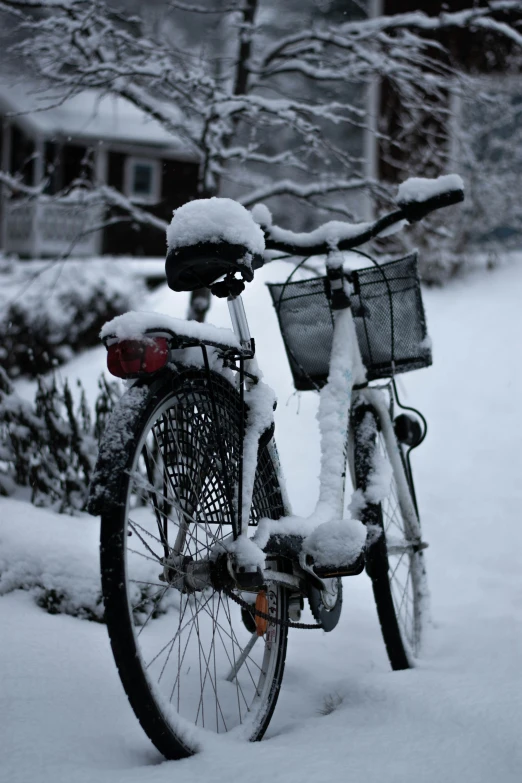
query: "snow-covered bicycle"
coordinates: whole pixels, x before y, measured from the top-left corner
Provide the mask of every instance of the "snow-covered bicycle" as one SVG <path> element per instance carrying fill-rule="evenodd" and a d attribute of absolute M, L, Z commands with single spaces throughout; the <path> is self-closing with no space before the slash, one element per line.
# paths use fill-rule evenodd
<path fill-rule="evenodd" d="M 464 198 L 461 179 L 452 174 L 435 180 L 410 179 L 399 188 L 397 209 L 374 222 L 354 226 L 333 221 L 310 233 L 296 234 L 273 226 L 266 207 L 250 212 L 226 198 L 195 201 L 177 209 L 168 232 L 167 280 L 173 291 L 190 291 L 207 285 L 215 295 L 228 298 L 233 331 L 150 313 L 127 313 L 106 324 L 101 334 L 108 350 L 108 370 L 130 382 L 111 417 L 102 441 L 91 492 L 90 510 L 101 515 L 101 567 L 106 619 L 116 663 L 128 698 L 145 732 L 166 758 L 184 758 L 225 735 L 259 741 L 267 728 L 281 688 L 289 627 L 334 629 L 342 607 L 342 579 L 366 571 L 371 579 L 383 638 L 393 669 L 411 667 L 421 645 L 426 595 L 423 547 L 408 452 L 425 437 L 425 419 L 399 403 L 394 375 L 432 363 L 414 253 L 393 262 L 355 271 L 347 270 L 343 254 L 407 221 L 418 221 L 435 209 L 455 204 Z M 320 389 L 319 418 L 321 437 L 320 493 L 316 508 L 307 519 L 291 516 L 274 439 L 275 394 L 262 380 L 240 293 L 266 259 L 265 250 L 277 250 L 296 257 L 325 256 L 325 275 L 306 280 L 292 280 L 270 287 L 297 389 Z M 348 512 L 345 506 L 346 464 L 354 489 Z M 309 603 L 315 624 L 299 623 L 305 598 Z"/>

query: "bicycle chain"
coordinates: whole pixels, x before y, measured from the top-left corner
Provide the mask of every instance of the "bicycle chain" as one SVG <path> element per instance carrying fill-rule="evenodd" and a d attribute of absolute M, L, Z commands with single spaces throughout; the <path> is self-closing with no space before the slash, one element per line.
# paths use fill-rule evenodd
<path fill-rule="evenodd" d="M 274 624 L 291 628 L 301 629 L 304 630 L 323 629 L 322 624 L 315 624 L 295 623 L 288 620 L 283 620 L 274 617 L 257 609 L 251 604 L 242 599 L 227 588 L 223 588 L 226 595 L 243 608 L 253 614 Z"/>

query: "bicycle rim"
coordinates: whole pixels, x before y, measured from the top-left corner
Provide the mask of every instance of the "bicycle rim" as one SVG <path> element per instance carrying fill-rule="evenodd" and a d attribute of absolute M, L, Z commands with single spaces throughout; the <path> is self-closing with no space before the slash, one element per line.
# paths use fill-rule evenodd
<path fill-rule="evenodd" d="M 397 669 L 407 668 L 413 665 L 421 650 L 426 610 L 427 593 L 425 569 L 422 551 L 415 548 L 418 541 L 418 530 L 412 530 L 403 511 L 405 500 L 400 498 L 399 485 L 395 471 L 390 469 L 388 489 L 380 503 L 379 515 L 386 547 L 376 544 L 371 571 L 374 593 L 382 632 L 392 668 Z M 382 432 L 378 432 L 376 438 L 377 459 L 390 465 L 386 442 Z"/>

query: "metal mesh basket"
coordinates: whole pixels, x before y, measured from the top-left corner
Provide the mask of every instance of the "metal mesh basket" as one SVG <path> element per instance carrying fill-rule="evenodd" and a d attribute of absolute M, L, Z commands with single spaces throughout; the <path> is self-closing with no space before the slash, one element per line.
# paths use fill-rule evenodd
<path fill-rule="evenodd" d="M 413 253 L 396 261 L 352 272 L 354 291 L 351 301 L 359 345 L 369 380 L 384 378 L 400 373 L 429 366 L 432 361 L 417 269 L 417 254 Z M 308 390 L 320 387 L 327 381 L 333 333 L 333 316 L 329 295 L 329 284 L 326 276 L 308 280 L 268 285 L 275 306 L 296 389 Z"/>

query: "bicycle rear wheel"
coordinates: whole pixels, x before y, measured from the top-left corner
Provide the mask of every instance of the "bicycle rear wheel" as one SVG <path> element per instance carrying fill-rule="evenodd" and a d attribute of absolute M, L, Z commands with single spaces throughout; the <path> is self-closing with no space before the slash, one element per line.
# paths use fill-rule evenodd
<path fill-rule="evenodd" d="M 369 526 L 366 559 L 366 569 L 371 581 L 381 630 L 392 669 L 399 670 L 412 667 L 421 647 L 426 615 L 427 597 L 426 573 L 420 536 L 420 527 L 405 469 L 403 454 L 390 426 L 384 433 L 377 413 L 371 406 L 361 405 L 354 412 L 354 467 L 356 488 L 362 490 L 366 498 L 362 521 Z M 399 460 L 389 458 L 391 447 L 401 456 Z"/>
<path fill-rule="evenodd" d="M 111 646 L 126 694 L 144 730 L 160 752 L 169 759 L 183 758 L 201 749 L 209 735 L 233 731 L 252 741 L 262 738 L 275 707 L 283 674 L 287 640 L 287 626 L 269 622 L 263 635 L 258 637 L 252 617 L 229 598 L 229 592 L 239 594 L 227 571 L 222 542 L 232 538 L 231 525 L 241 442 L 239 393 L 223 376 L 193 370 L 175 376 L 157 390 L 136 389 L 137 404 L 121 403 L 132 415 L 124 423 L 130 442 L 125 463 L 114 482 L 117 496 L 103 508 L 101 530 L 102 587 Z M 284 512 L 278 479 L 268 448 L 264 446 L 259 453 L 250 524 L 262 517 L 279 518 Z M 277 622 L 287 620 L 287 598 L 283 588 L 267 588 L 268 610 Z M 108 442 L 122 430 L 122 417 L 117 410 L 109 425 Z"/>

